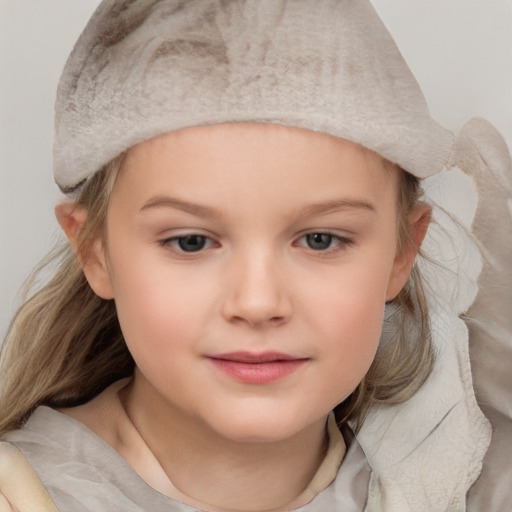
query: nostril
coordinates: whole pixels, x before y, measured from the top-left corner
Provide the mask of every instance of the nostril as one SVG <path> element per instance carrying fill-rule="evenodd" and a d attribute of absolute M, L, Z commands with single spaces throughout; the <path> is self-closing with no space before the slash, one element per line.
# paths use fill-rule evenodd
<path fill-rule="evenodd" d="M 254 327 L 258 327 L 265 324 L 266 325 L 278 326 L 287 322 L 291 314 L 291 309 L 286 303 L 287 301 L 282 298 L 276 300 L 265 302 L 258 302 L 254 300 L 244 300 L 239 297 L 226 301 L 223 308 L 223 315 L 230 323 L 245 323 Z"/>
<path fill-rule="evenodd" d="M 263 325 L 279 326 L 280 325 L 287 322 L 287 319 L 283 316 L 274 316 L 247 314 L 248 313 L 241 315 L 236 315 L 228 316 L 226 319 L 232 323 L 244 323 L 253 327 L 259 327 Z"/>

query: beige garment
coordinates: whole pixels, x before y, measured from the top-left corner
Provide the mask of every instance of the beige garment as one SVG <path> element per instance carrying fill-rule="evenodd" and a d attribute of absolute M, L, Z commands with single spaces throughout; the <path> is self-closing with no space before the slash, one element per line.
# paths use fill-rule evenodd
<path fill-rule="evenodd" d="M 482 253 L 483 268 L 479 278 L 479 292 L 465 318 L 469 331 L 469 346 L 475 393 L 481 409 L 490 420 L 493 430 L 492 442 L 484 460 L 482 473 L 468 495 L 468 510 L 506 512 L 512 509 L 511 487 L 512 479 L 512 162 L 506 143 L 499 133 L 486 121 L 475 119 L 467 124 L 457 142 L 454 163 L 474 178 L 479 194 L 479 202 L 472 228 Z"/>
<path fill-rule="evenodd" d="M 47 407 L 39 407 L 22 429 L 7 434 L 4 439 L 19 448 L 34 468 L 61 512 L 194 512 L 198 509 L 163 495 L 152 488 L 143 481 L 119 454 L 101 439 L 81 424 L 68 416 Z M 330 438 L 329 447 L 325 458 L 313 480 L 305 491 L 313 500 L 297 510 L 304 512 L 324 512 L 338 509 L 347 512 L 360 512 L 364 509 L 369 479 L 369 467 L 358 443 L 351 438 L 343 463 L 340 467 L 345 445 L 332 417 L 328 427 Z"/>

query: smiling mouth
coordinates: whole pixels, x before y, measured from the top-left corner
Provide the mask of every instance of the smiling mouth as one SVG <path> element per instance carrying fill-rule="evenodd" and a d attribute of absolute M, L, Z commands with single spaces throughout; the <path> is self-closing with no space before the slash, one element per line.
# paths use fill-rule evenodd
<path fill-rule="evenodd" d="M 240 382 L 254 384 L 267 384 L 275 382 L 284 378 L 297 370 L 307 362 L 309 358 L 301 358 L 277 352 L 254 353 L 246 352 L 234 352 L 232 353 L 221 354 L 207 357 L 214 367 L 229 377 Z"/>

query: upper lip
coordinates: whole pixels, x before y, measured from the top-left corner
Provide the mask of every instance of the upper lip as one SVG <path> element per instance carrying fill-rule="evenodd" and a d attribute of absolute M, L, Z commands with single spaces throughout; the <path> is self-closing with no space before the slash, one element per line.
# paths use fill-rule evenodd
<path fill-rule="evenodd" d="M 257 353 L 244 351 L 237 351 L 239 352 L 234 352 L 211 355 L 210 358 L 214 359 L 238 362 L 247 363 L 265 363 L 281 361 L 303 360 L 308 358 L 294 356 L 289 354 L 272 351 L 262 352 Z"/>

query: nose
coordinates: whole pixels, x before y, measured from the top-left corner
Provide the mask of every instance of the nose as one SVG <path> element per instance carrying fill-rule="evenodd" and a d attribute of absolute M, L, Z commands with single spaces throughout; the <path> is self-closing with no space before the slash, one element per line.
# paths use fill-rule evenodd
<path fill-rule="evenodd" d="M 261 251 L 255 251 L 242 257 L 236 258 L 236 262 L 230 265 L 231 269 L 229 276 L 230 285 L 223 306 L 223 317 L 231 323 L 244 323 L 252 327 L 271 326 L 277 326 L 288 322 L 292 314 L 292 304 L 288 285 L 282 271 L 282 267 L 275 256 Z"/>

